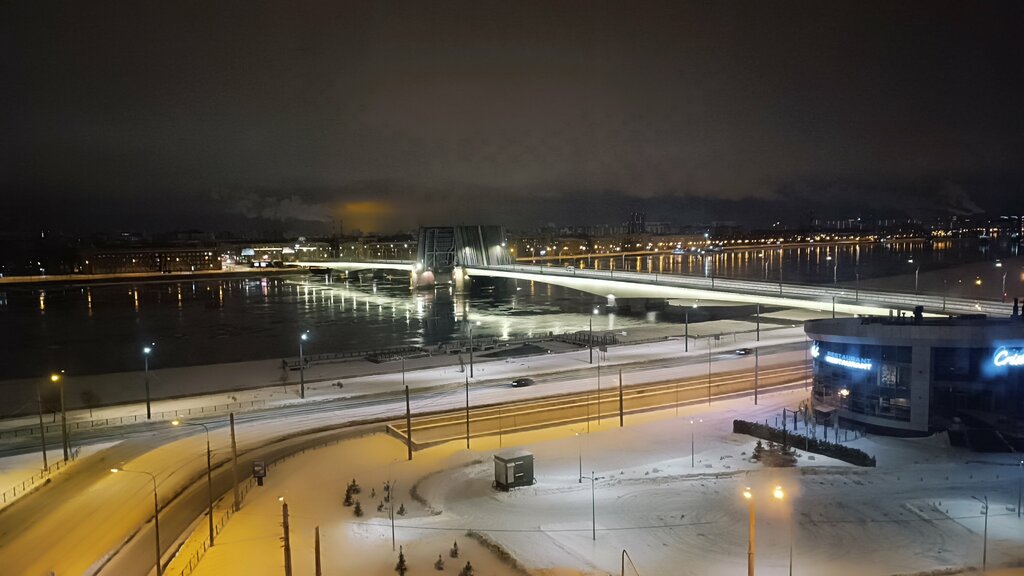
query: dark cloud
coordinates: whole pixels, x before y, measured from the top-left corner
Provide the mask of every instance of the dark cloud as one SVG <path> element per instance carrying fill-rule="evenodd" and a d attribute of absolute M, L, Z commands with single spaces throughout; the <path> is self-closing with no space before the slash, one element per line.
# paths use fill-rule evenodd
<path fill-rule="evenodd" d="M 948 204 L 960 210 L 1014 209 L 1024 152 L 1024 118 L 1021 109 L 1024 5 L 1014 2 L 781 2 L 463 2 L 153 3 L 69 2 L 10 2 L 0 9 L 0 106 L 0 193 L 39 219 L 61 219 L 92 227 L 246 226 L 258 222 L 288 221 L 318 227 L 346 217 L 345 207 L 369 202 L 390 208 L 360 216 L 380 226 L 405 226 L 424 221 L 499 219 L 513 223 L 607 219 L 634 205 L 676 206 L 670 219 L 688 218 L 694 198 L 732 210 L 766 201 L 784 211 L 796 189 L 827 208 L 863 207 L 864 190 L 882 206 L 911 210 L 904 198 L 918 198 L 918 208 Z"/>

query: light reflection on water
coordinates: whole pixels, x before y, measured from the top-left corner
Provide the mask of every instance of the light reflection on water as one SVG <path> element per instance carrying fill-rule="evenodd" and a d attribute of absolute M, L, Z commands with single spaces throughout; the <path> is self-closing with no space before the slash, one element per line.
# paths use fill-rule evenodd
<path fill-rule="evenodd" d="M 928 243 L 923 240 L 849 244 L 825 244 L 724 250 L 719 252 L 606 257 L 580 257 L 538 262 L 561 266 L 572 265 L 582 269 L 622 270 L 691 275 L 741 278 L 793 283 L 825 283 L 854 281 L 858 276 L 863 279 L 911 273 L 914 267 L 907 261 L 912 259 L 925 270 L 969 262 L 998 258 L 1016 254 L 1017 246 L 1004 241 L 983 249 L 975 239 L 953 239 Z"/>
<path fill-rule="evenodd" d="M 59 367 L 74 373 L 99 373 L 142 369 L 139 342 L 157 342 L 160 348 L 150 358 L 151 368 L 297 356 L 296 335 L 310 328 L 312 339 L 304 345 L 307 353 L 376 349 L 404 345 L 432 345 L 468 337 L 467 322 L 481 322 L 474 329 L 474 338 L 505 338 L 588 329 L 592 308 L 603 300 L 563 288 L 525 283 L 475 287 L 471 294 L 456 294 L 447 287 L 432 291 L 409 291 L 408 278 L 325 283 L 323 276 L 281 276 L 263 278 L 177 282 L 142 282 L 130 285 L 52 286 L 43 290 L 19 289 L 7 291 L 4 308 L 0 308 L 0 323 L 20 337 L 0 349 L 0 379 L 34 376 Z M 651 319 L 603 314 L 595 319 L 595 329 L 624 330 L 650 323 Z"/>

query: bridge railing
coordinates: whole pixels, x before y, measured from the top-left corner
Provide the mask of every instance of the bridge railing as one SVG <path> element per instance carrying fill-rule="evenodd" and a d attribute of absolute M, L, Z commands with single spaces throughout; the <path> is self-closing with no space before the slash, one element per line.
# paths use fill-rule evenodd
<path fill-rule="evenodd" d="M 885 308 L 912 309 L 919 304 L 930 311 L 965 314 L 980 313 L 995 316 L 1010 316 L 1012 305 L 987 300 L 885 291 L 852 289 L 845 287 L 834 287 L 737 279 L 708 276 L 690 276 L 650 272 L 595 270 L 516 264 L 512 265 L 484 267 L 490 269 L 568 277 L 578 277 L 715 290 L 730 291 L 743 294 L 798 298 L 821 302 L 823 307 L 832 305 L 834 297 L 836 304 L 868 305 Z"/>

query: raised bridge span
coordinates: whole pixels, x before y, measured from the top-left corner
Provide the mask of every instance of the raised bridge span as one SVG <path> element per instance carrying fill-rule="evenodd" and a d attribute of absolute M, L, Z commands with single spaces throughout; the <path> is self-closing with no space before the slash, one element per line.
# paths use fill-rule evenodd
<path fill-rule="evenodd" d="M 938 315 L 955 314 L 985 314 L 995 317 L 1010 316 L 1013 305 L 994 301 L 872 290 L 857 290 L 844 287 L 820 286 L 749 280 L 624 271 L 594 270 L 515 264 L 501 265 L 459 267 L 453 276 L 457 286 L 474 277 L 504 278 L 562 286 L 614 300 L 645 299 L 699 299 L 818 310 L 833 310 L 842 314 L 887 315 L 892 311 L 911 311 L 916 306 L 922 305 L 926 313 Z M 325 268 L 347 271 L 378 269 L 408 272 L 415 287 L 416 264 L 410 262 L 384 261 L 373 262 L 294 262 L 289 265 L 313 268 Z"/>

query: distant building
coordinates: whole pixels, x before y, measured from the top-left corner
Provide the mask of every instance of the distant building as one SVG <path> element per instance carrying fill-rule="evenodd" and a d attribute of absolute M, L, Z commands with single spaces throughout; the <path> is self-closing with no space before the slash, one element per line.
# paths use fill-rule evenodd
<path fill-rule="evenodd" d="M 244 264 L 251 264 L 260 263 L 264 265 L 269 265 L 280 262 L 309 261 L 322 261 L 331 259 L 335 256 L 331 244 L 324 242 L 307 242 L 303 237 L 295 242 L 261 242 L 244 245 L 240 250 L 237 256 L 237 262 Z"/>
<path fill-rule="evenodd" d="M 647 232 L 646 219 L 646 214 L 642 212 L 632 212 L 630 218 L 627 224 L 627 233 L 631 235 L 644 234 Z"/>
<path fill-rule="evenodd" d="M 83 273 L 92 274 L 143 273 L 150 272 L 195 272 L 221 269 L 221 261 L 217 249 L 209 246 L 191 246 L 189 247 L 133 247 L 95 248 L 83 250 L 80 254 L 80 269 Z"/>

